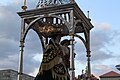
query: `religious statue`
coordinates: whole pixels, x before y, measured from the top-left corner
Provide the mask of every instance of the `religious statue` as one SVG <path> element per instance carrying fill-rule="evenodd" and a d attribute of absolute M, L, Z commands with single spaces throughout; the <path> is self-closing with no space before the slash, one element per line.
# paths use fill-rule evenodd
<path fill-rule="evenodd" d="M 68 47 L 70 44 L 70 40 L 66 39 L 62 41 L 61 42 L 62 47 L 64 58 L 63 56 L 63 60 L 65 64 L 66 68 L 68 68 L 69 70 L 70 66 L 70 59 L 69 61 L 70 57 L 70 48 Z"/>
<path fill-rule="evenodd" d="M 68 64 L 66 61 L 64 64 L 65 58 L 66 57 L 64 56 L 69 55 L 69 50 L 67 50 L 67 48 L 65 48 L 65 46 L 65 45 L 69 45 L 69 41 L 68 43 L 67 40 L 64 41 L 60 43 L 61 36 L 58 34 L 53 36 L 52 35 L 51 39 L 50 39 L 48 44 L 43 54 L 43 57 L 39 71 L 39 72 L 36 77 L 35 80 L 70 80 L 69 77 L 68 69 L 67 69 L 69 65 L 69 61 Z M 64 45 L 64 49 L 66 49 L 67 51 L 63 50 L 63 47 Z M 69 56 L 68 57 L 69 59 Z"/>

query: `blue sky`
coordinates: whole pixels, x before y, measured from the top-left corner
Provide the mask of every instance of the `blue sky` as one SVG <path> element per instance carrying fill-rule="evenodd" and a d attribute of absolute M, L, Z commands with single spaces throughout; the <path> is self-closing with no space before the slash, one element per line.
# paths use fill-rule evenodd
<path fill-rule="evenodd" d="M 102 51 L 103 51 L 107 53 L 107 54 L 111 54 L 113 56 L 119 56 L 120 58 L 120 53 L 119 55 L 120 49 L 120 43 L 119 38 L 120 40 L 119 32 L 120 26 L 119 28 L 120 19 L 119 21 L 120 17 L 119 15 L 120 13 L 119 5 L 120 1 L 118 0 L 114 0 L 116 1 L 110 0 L 92 0 L 88 1 L 84 0 L 76 0 L 79 5 L 86 15 L 88 10 L 90 11 L 90 18 L 91 18 L 94 25 L 94 29 L 93 32 L 95 31 L 99 31 L 100 29 L 101 27 L 102 31 L 99 32 L 99 33 L 103 32 L 104 34 L 102 35 L 108 34 L 108 36 L 112 38 L 108 39 L 107 45 L 106 43 L 104 46 L 107 46 L 102 48 L 101 47 Z M 119 64 L 117 60 L 118 59 L 114 59 L 113 58 L 105 60 L 103 63 L 100 64 L 105 64 L 110 66 L 114 66 L 113 65 L 118 63 Z M 105 27 L 107 27 L 108 26 L 107 30 L 106 32 Z M 98 29 L 99 26 L 99 30 Z M 92 38 L 94 38 L 93 36 Z M 104 25 L 105 24 L 107 25 Z"/>
<path fill-rule="evenodd" d="M 111 28 L 115 29 L 118 29 L 119 28 L 118 25 L 119 21 L 120 23 L 119 17 L 120 19 L 119 13 L 120 15 L 119 4 L 120 1 L 118 0 L 113 1 L 111 0 L 92 0 L 88 1 L 84 0 L 76 0 L 81 8 L 82 8 L 83 11 L 86 12 L 89 10 L 90 12 L 90 16 L 92 19 L 92 20 L 103 23 L 107 22 L 105 23 L 110 23 L 112 27 L 113 26 L 115 26 Z"/>
<path fill-rule="evenodd" d="M 119 6 L 120 0 L 88 0 L 76 0 L 77 3 L 84 13 L 86 15 L 87 15 L 87 11 L 90 11 L 90 17 L 92 21 L 91 21 L 94 26 L 94 27 L 91 31 L 91 55 L 92 55 L 91 59 L 91 63 L 92 73 L 98 76 L 104 73 L 108 72 L 112 70 L 120 73 L 115 67 L 115 65 L 120 64 L 120 38 L 120 33 L 119 29 L 120 29 L 119 25 L 120 21 L 120 15 L 119 17 L 120 11 Z M 18 66 L 19 50 L 19 44 L 20 24 L 20 18 L 17 14 L 18 11 L 21 11 L 21 7 L 23 3 L 23 0 L 4 0 L 0 2 L 0 56 L 0 69 L 6 69 L 11 68 L 17 70 Z M 35 75 L 37 73 L 40 62 L 42 58 L 42 52 L 40 44 L 38 44 L 39 42 L 39 40 L 36 34 L 31 29 L 27 36 L 25 45 L 24 58 L 24 72 L 28 74 Z M 75 69 L 76 75 L 81 74 L 81 70 L 84 69 L 85 69 L 86 63 L 86 59 L 85 50 L 83 44 L 76 39 L 77 42 L 75 46 L 75 51 L 77 54 L 75 59 L 76 61 L 75 65 L 76 67 L 76 71 Z M 36 5 L 38 0 L 27 0 L 27 3 L 28 9 L 35 8 Z M 34 39 L 34 43 L 33 41 Z"/>

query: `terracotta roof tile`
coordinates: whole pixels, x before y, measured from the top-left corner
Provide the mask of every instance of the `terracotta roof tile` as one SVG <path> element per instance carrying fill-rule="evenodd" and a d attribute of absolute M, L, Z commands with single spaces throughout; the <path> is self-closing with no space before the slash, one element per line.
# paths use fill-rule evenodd
<path fill-rule="evenodd" d="M 104 74 L 99 77 L 120 77 L 120 74 L 116 72 L 112 71 L 109 72 Z"/>

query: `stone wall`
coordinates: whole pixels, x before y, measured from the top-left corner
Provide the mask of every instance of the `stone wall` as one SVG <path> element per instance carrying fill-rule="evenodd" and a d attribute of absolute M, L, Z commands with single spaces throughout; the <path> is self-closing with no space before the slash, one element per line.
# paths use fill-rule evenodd
<path fill-rule="evenodd" d="M 0 70 L 0 80 L 17 80 L 18 72 L 14 70 L 8 69 L 6 70 Z M 23 74 L 23 76 L 22 80 L 34 80 L 34 77 L 26 74 Z"/>

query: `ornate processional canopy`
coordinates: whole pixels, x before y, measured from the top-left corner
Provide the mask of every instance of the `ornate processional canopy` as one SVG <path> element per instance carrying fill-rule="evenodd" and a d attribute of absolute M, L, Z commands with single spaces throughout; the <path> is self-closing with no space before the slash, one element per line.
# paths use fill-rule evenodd
<path fill-rule="evenodd" d="M 93 28 L 93 26 L 90 21 L 89 14 L 87 18 L 82 11 L 78 6 L 76 2 L 73 0 L 39 0 L 38 4 L 36 9 L 26 10 L 27 8 L 26 4 L 26 0 L 24 0 L 24 5 L 22 7 L 23 11 L 22 12 L 18 12 L 18 15 L 22 18 L 23 18 L 25 22 L 23 23 L 27 24 L 25 28 L 27 30 L 25 30 L 23 39 L 24 39 L 29 29 L 31 29 L 35 30 L 38 34 L 43 36 L 46 37 L 50 37 L 54 34 L 59 34 L 60 32 L 61 36 L 66 36 L 72 33 L 82 33 L 86 31 L 84 30 L 89 30 Z"/>
<path fill-rule="evenodd" d="M 74 80 L 73 79 L 75 75 L 74 69 L 75 71 L 74 62 L 74 37 L 78 37 L 84 44 L 86 49 L 87 55 L 87 65 L 88 71 L 87 75 L 89 78 L 91 73 L 90 62 L 90 42 L 90 31 L 93 27 L 92 23 L 89 21 L 91 21 L 89 17 L 89 10 L 88 13 L 88 17 L 86 17 L 82 10 L 81 10 L 77 4 L 74 0 L 39 0 L 37 5 L 36 8 L 37 9 L 26 10 L 27 8 L 26 4 L 26 0 L 24 0 L 24 4 L 22 7 L 23 12 L 18 12 L 18 14 L 21 18 L 21 26 L 20 43 L 20 58 L 18 74 L 18 80 L 22 80 L 23 64 L 23 51 L 25 39 L 27 34 L 30 29 L 33 29 L 38 35 L 41 41 L 42 47 L 44 52 L 46 47 L 48 43 L 49 38 L 52 38 L 58 35 L 61 37 L 66 36 L 70 36 L 70 80 Z M 77 33 L 83 33 L 84 37 L 81 36 Z"/>

